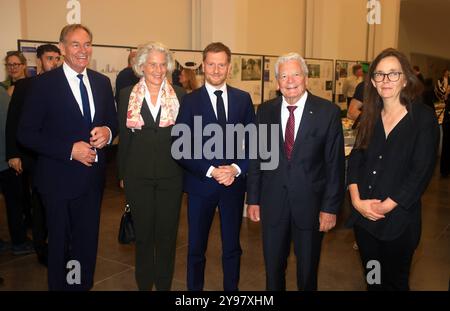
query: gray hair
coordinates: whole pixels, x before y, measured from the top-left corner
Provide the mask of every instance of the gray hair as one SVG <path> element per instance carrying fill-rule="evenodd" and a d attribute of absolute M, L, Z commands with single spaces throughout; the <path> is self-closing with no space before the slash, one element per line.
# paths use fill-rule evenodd
<path fill-rule="evenodd" d="M 298 61 L 301 66 L 303 72 L 305 76 L 308 76 L 308 68 L 305 61 L 299 54 L 294 52 L 292 52 L 279 56 L 275 64 L 275 76 L 278 80 L 279 70 L 279 65 L 285 63 L 289 61 Z"/>
<path fill-rule="evenodd" d="M 135 61 L 132 67 L 137 76 L 142 77 L 143 73 L 141 67 L 143 65 L 147 62 L 148 55 L 153 51 L 157 51 L 165 54 L 167 66 L 167 74 L 171 73 L 174 69 L 175 66 L 172 54 L 168 47 L 161 43 L 156 41 L 152 41 L 146 43 L 139 46 L 136 52 Z"/>

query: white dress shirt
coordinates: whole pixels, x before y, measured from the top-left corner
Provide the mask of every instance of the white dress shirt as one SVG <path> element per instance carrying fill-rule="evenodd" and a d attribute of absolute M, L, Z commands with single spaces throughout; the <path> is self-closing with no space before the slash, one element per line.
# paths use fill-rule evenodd
<path fill-rule="evenodd" d="M 285 132 L 287 123 L 289 116 L 289 110 L 286 108 L 289 106 L 297 106 L 297 109 L 294 110 L 295 125 L 294 136 L 294 142 L 296 137 L 300 124 L 304 109 L 308 94 L 307 90 L 304 93 L 298 101 L 293 105 L 289 105 L 283 96 L 282 106 L 281 111 L 281 122 L 283 137 L 284 140 L 285 136 Z"/>
<path fill-rule="evenodd" d="M 156 105 L 153 105 L 151 101 L 151 96 L 146 84 L 144 82 L 145 88 L 145 99 L 148 107 L 155 122 L 156 122 L 157 117 L 161 106 L 161 91 L 165 82 L 163 82 L 158 93 L 157 102 L 156 100 Z"/>
<path fill-rule="evenodd" d="M 68 65 L 64 61 L 63 66 L 63 70 L 72 92 L 78 104 L 80 111 L 84 115 L 80 89 L 80 80 L 76 75 L 80 74 L 75 71 Z M 86 68 L 80 73 L 83 74 L 83 82 L 85 85 L 87 90 L 91 115 L 91 121 L 92 123 L 95 115 L 95 108 L 93 96 L 92 91 L 88 77 Z M 112 133 L 108 126 L 109 134 L 109 140 L 107 144 L 110 144 L 112 140 Z M 94 162 L 98 162 L 98 157 L 97 155 Z M 69 159 L 72 160 L 72 155 Z"/>
<path fill-rule="evenodd" d="M 205 82 L 205 86 L 211 101 L 213 110 L 214 110 L 217 119 L 217 96 L 214 92 L 218 90 L 222 90 L 222 98 L 224 103 L 225 113 L 227 119 L 228 121 L 228 102 L 227 87 L 225 82 L 220 88 L 216 88 L 210 84 L 206 81 Z M 210 178 L 213 176 L 211 174 L 215 167 L 211 165 L 206 174 L 207 177 Z M 236 168 L 237 172 L 238 172 L 235 177 L 237 177 L 241 174 L 241 170 L 239 166 L 237 164 L 233 163 L 231 165 Z"/>
<path fill-rule="evenodd" d="M 74 96 L 78 104 L 80 111 L 84 115 L 81 96 L 80 89 L 80 79 L 76 76 L 79 74 L 64 62 L 63 66 L 63 70 L 71 89 Z M 91 114 L 91 121 L 93 121 L 95 114 L 95 108 L 94 101 L 91 88 L 87 74 L 86 67 L 81 74 L 83 74 L 83 82 L 86 87 L 89 99 L 89 103 Z"/>
<path fill-rule="evenodd" d="M 228 103 L 227 88 L 226 84 L 223 84 L 221 88 L 216 88 L 205 81 L 205 86 L 211 101 L 213 109 L 217 119 L 217 97 L 214 93 L 215 91 L 220 90 L 222 91 L 222 97 L 224 105 L 226 117 L 228 121 Z"/>

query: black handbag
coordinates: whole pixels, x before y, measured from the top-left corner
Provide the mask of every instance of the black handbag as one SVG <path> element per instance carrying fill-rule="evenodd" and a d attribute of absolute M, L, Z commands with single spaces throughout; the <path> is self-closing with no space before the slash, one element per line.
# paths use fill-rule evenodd
<path fill-rule="evenodd" d="M 121 218 L 121 220 L 119 230 L 118 239 L 119 243 L 124 244 L 130 244 L 131 242 L 135 242 L 136 238 L 135 237 L 135 233 L 133 221 L 129 205 L 128 204 L 125 206 L 125 210 Z"/>

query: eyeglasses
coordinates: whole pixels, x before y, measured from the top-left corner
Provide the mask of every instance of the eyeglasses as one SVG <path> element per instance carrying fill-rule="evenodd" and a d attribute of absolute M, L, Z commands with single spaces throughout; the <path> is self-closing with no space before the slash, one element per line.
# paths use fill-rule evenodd
<path fill-rule="evenodd" d="M 21 63 L 8 63 L 5 65 L 9 68 L 16 68 L 20 66 L 21 65 L 23 64 Z"/>
<path fill-rule="evenodd" d="M 372 76 L 373 80 L 376 82 L 381 82 L 385 80 L 385 77 L 387 77 L 389 81 L 394 82 L 398 81 L 400 79 L 400 75 L 404 73 L 400 72 L 391 72 L 387 73 L 379 72 L 374 72 Z"/>

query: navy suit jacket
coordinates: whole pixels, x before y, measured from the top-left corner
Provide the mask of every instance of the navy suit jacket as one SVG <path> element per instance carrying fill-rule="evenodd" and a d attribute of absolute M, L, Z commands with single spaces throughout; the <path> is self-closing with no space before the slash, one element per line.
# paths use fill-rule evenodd
<path fill-rule="evenodd" d="M 214 159 L 208 160 L 203 155 L 201 159 L 194 159 L 191 153 L 191 159 L 182 159 L 177 161 L 185 168 L 184 181 L 184 191 L 190 193 L 203 196 L 208 196 L 219 191 L 227 191 L 240 194 L 245 192 L 245 179 L 248 167 L 248 157 L 241 159 Z M 202 116 L 202 125 L 201 132 L 209 124 L 217 124 L 217 118 L 215 113 L 209 96 L 205 86 L 202 87 L 183 97 L 176 123 L 186 124 L 190 129 L 192 134 L 191 139 L 201 139 L 202 147 L 210 137 L 194 137 L 194 116 Z M 241 124 L 245 126 L 254 122 L 254 109 L 250 95 L 246 92 L 227 85 L 228 105 L 227 124 Z M 221 185 L 213 178 L 209 178 L 205 175 L 211 166 L 229 165 L 233 163 L 237 164 L 241 170 L 241 174 L 235 180 L 233 184 L 227 187 Z M 248 151 L 248 139 L 245 144 Z M 192 143 L 192 153 L 194 148 Z"/>
<path fill-rule="evenodd" d="M 247 204 L 260 204 L 261 219 L 264 224 L 277 225 L 285 209 L 289 208 L 296 225 L 301 229 L 319 229 L 319 212 L 337 213 L 343 201 L 344 195 L 344 170 L 345 162 L 343 136 L 339 107 L 330 102 L 309 93 L 305 105 L 290 161 L 286 159 L 281 123 L 281 117 L 282 97 L 278 97 L 263 104 L 258 108 L 256 120 L 256 124 L 279 125 L 278 145 L 270 141 L 270 134 L 266 138 L 268 142 L 268 150 L 277 149 L 280 155 L 278 168 L 271 170 L 260 170 L 261 158 L 250 161 L 247 186 Z"/>
<path fill-rule="evenodd" d="M 91 128 L 84 122 L 82 113 L 74 96 L 61 65 L 61 67 L 38 76 L 33 82 L 26 98 L 18 130 L 18 139 L 25 146 L 35 151 L 38 155 L 34 182 L 41 193 L 69 199 L 77 197 L 94 187 L 102 191 L 104 185 L 105 149 L 97 150 L 98 160 L 92 167 L 88 167 L 75 160 L 70 160 L 73 143 L 80 141 L 89 142 Z M 99 73 L 88 69 L 87 72 L 93 95 L 95 111 L 92 127 L 105 126 L 109 127 L 113 138 L 117 132 L 117 118 L 112 89 L 109 78 Z"/>

